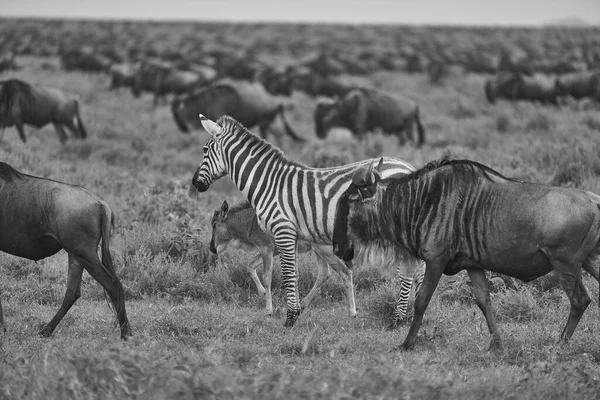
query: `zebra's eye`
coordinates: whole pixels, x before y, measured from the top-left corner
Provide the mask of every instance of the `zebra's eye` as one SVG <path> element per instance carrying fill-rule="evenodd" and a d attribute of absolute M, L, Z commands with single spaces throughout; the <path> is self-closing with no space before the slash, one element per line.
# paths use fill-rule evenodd
<path fill-rule="evenodd" d="M 205 155 L 208 151 L 208 146 L 204 146 L 203 148 L 203 152 Z"/>

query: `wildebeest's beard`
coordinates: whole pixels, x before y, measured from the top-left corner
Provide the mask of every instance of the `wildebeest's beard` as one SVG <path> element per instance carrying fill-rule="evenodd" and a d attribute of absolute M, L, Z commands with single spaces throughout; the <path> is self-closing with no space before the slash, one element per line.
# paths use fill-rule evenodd
<path fill-rule="evenodd" d="M 348 219 L 351 201 L 349 198 L 352 194 L 356 194 L 358 190 L 354 184 L 351 184 L 345 193 L 341 197 L 337 205 L 333 236 L 333 248 L 334 254 L 345 261 L 350 261 L 354 256 L 353 247 L 348 238 Z"/>

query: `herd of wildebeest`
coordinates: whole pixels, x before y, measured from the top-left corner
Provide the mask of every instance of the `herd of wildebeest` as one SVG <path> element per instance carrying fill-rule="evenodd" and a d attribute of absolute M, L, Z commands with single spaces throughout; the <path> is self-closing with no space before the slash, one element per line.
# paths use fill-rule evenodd
<path fill-rule="evenodd" d="M 222 116 L 227 115 L 240 124 L 242 135 L 255 128 L 264 141 L 272 134 L 277 144 L 282 144 L 279 130 L 272 123 L 280 116 L 284 131 L 293 141 L 304 141 L 287 120 L 285 113 L 294 105 L 289 98 L 295 90 L 315 98 L 313 119 L 317 138 L 323 139 L 334 126 L 347 129 L 360 141 L 368 132 L 378 131 L 397 137 L 400 145 L 426 143 L 426 133 L 420 117 L 427 112 L 410 96 L 354 83 L 343 78 L 348 75 L 368 75 L 381 70 L 427 74 L 431 85 L 442 85 L 456 71 L 489 75 L 481 89 L 491 104 L 501 99 L 509 101 L 534 101 L 550 107 L 560 107 L 564 98 L 600 102 L 600 38 L 596 30 L 540 32 L 526 29 L 515 37 L 508 31 L 492 37 L 487 30 L 470 32 L 486 39 L 473 38 L 469 46 L 450 46 L 444 37 L 465 37 L 460 28 L 430 28 L 435 35 L 416 33 L 407 28 L 384 49 L 369 46 L 369 35 L 356 33 L 360 28 L 339 29 L 358 40 L 352 51 L 344 40 L 331 44 L 327 38 L 307 51 L 306 45 L 287 51 L 285 61 L 273 62 L 273 55 L 284 46 L 293 47 L 297 35 L 286 44 L 277 41 L 277 34 L 269 41 L 260 36 L 244 47 L 234 40 L 235 30 L 224 30 L 210 38 L 216 45 L 190 47 L 194 39 L 194 29 L 182 35 L 176 46 L 146 46 L 148 43 L 125 22 L 94 27 L 104 33 L 86 43 L 86 35 L 74 35 L 72 27 L 55 23 L 45 36 L 42 22 L 0 25 L 8 33 L 1 44 L 0 73 L 20 69 L 20 58 L 26 56 L 58 57 L 60 64 L 42 63 L 42 68 L 108 75 L 107 86 L 111 90 L 129 89 L 138 98 L 143 92 L 153 95 L 153 107 L 160 107 L 169 95 L 173 122 L 181 132 L 205 128 L 211 134 L 211 147 L 231 133 Z M 323 252 L 310 244 L 310 236 L 297 243 L 294 251 L 314 250 L 324 262 L 316 282 L 302 306 L 305 308 L 316 293 L 328 265 L 350 277 L 348 297 L 352 309 L 351 277 L 343 261 L 356 260 L 358 265 L 374 263 L 376 258 L 389 258 L 385 263 L 425 260 L 426 269 L 416 278 L 420 286 L 415 297 L 415 318 L 403 347 L 413 347 L 422 316 L 442 273 L 453 274 L 466 269 L 471 279 L 478 306 L 482 309 L 493 337 L 492 346 L 501 340 L 491 310 L 484 269 L 530 281 L 555 269 L 571 303 L 571 311 L 561 339 L 569 339 L 590 300 L 581 282 L 581 270 L 585 269 L 598 281 L 600 262 L 600 196 L 577 190 L 512 181 L 486 166 L 465 160 L 433 162 L 418 171 L 411 167 L 400 175 L 382 179 L 375 160 L 352 167 L 353 175 L 342 186 L 335 199 L 339 202 L 326 243 L 333 251 Z M 15 171 L 10 165 L 0 162 L 0 251 L 38 261 L 63 249 L 70 255 L 67 291 L 62 306 L 49 324 L 40 333 L 48 337 L 80 294 L 81 279 L 84 268 L 104 287 L 117 313 L 122 339 L 132 335 L 125 309 L 124 293 L 111 259 L 109 244 L 113 213 L 105 202 L 84 189 Z M 14 78 L 0 80 L 0 129 L 15 126 L 22 141 L 26 142 L 25 125 L 40 127 L 53 124 L 61 143 L 67 142 L 67 131 L 83 140 L 89 135 L 85 127 L 85 107 L 75 95 Z M 236 212 L 250 210 L 242 225 L 260 227 L 255 241 L 248 241 L 236 247 L 259 250 L 265 267 L 264 288 L 255 272 L 261 260 L 256 257 L 249 269 L 260 293 L 267 293 L 267 311 L 273 309 L 269 290 L 272 259 L 282 249 L 265 216 L 255 214 L 257 198 L 233 208 Z M 213 241 L 229 212 L 228 206 L 213 217 Z M 214 178 L 232 173 L 233 165 L 214 173 Z M 508 214 L 510 217 L 490 220 L 490 215 Z M 303 32 L 311 27 L 297 26 L 292 32 Z M 535 45 L 527 41 L 528 33 L 537 38 Z M 222 249 L 232 240 L 232 233 L 221 244 Z M 96 248 L 102 241 L 101 262 Z M 0 303 L 0 325 L 5 326 Z M 522 202 L 526 193 L 532 203 Z M 219 242 L 210 246 L 216 253 Z M 508 232 L 522 232 L 517 238 Z"/>

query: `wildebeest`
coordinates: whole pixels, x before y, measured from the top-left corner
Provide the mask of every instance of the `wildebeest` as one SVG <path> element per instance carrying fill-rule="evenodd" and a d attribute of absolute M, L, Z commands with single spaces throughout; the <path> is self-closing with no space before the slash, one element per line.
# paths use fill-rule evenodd
<path fill-rule="evenodd" d="M 247 201 L 229 207 L 225 200 L 219 210 L 215 210 L 211 221 L 212 231 L 210 250 L 216 254 L 221 254 L 229 248 L 239 248 L 246 251 L 253 251 L 258 250 L 259 254 L 255 256 L 247 267 L 259 293 L 266 296 L 266 314 L 270 316 L 273 312 L 271 285 L 274 257 L 279 254 L 272 236 L 264 232 L 259 226 L 255 211 Z M 331 246 L 325 246 L 298 240 L 298 253 L 305 253 L 313 250 L 318 260 L 318 275 L 313 287 L 300 304 L 302 310 L 306 309 L 324 284 L 331 277 L 330 265 L 343 279 L 350 311 L 355 309 L 354 291 L 350 271 L 347 266 L 332 254 Z M 263 263 L 263 287 L 255 271 Z"/>
<path fill-rule="evenodd" d="M 124 87 L 132 88 L 135 81 L 135 77 L 139 70 L 139 63 L 133 63 L 123 62 L 125 63 L 115 64 L 111 65 L 109 72 L 111 79 L 110 86 L 110 90 L 118 89 Z"/>
<path fill-rule="evenodd" d="M 409 349 L 413 347 L 425 311 L 442 274 L 453 275 L 466 268 L 472 282 L 477 304 L 485 316 L 492 339 L 490 347 L 500 347 L 500 335 L 491 310 L 490 298 L 484 271 L 489 270 L 529 282 L 554 270 L 571 303 L 570 314 L 560 338 L 563 343 L 571 337 L 590 300 L 581 279 L 582 266 L 600 283 L 600 196 L 583 190 L 548 186 L 509 179 L 487 166 L 468 160 L 443 160 L 430 163 L 423 168 L 405 176 L 382 181 L 372 162 L 361 183 L 353 182 L 338 204 L 333 241 L 335 254 L 348 261 L 354 255 L 358 266 L 374 252 L 384 252 L 389 257 L 425 259 L 426 265 L 425 278 L 415 301 L 415 312 L 411 326 L 402 348 Z"/>
<path fill-rule="evenodd" d="M 69 95 L 58 89 L 46 87 L 36 87 L 15 78 L 0 82 L 0 128 L 15 126 L 22 141 L 26 142 L 26 138 L 23 125 L 25 124 L 40 128 L 49 123 L 53 124 L 61 143 L 65 143 L 68 137 L 64 129 L 65 126 L 75 137 L 83 139 L 88 136 L 80 115 L 79 103 L 76 97 Z"/>
<path fill-rule="evenodd" d="M 8 52 L 0 55 L 0 73 L 5 71 L 8 70 L 13 70 L 20 69 L 16 62 L 16 53 L 12 52 Z"/>
<path fill-rule="evenodd" d="M 113 62 L 107 57 L 97 52 L 91 46 L 82 46 L 70 49 L 61 49 L 60 52 L 61 65 L 66 71 L 79 70 L 89 72 L 107 72 Z"/>
<path fill-rule="evenodd" d="M 64 249 L 68 254 L 68 269 L 67 288 L 62 305 L 52 320 L 41 329 L 40 334 L 48 337 L 81 294 L 81 282 L 84 269 L 105 289 L 116 313 L 122 340 L 132 335 L 126 314 L 124 290 L 116 274 L 109 247 L 114 216 L 112 211 L 106 202 L 83 188 L 18 172 L 8 164 L 0 162 L 0 227 L 0 250 L 13 255 L 36 261 L 49 257 Z M 98 258 L 98 244 L 102 241 L 101 247 L 102 261 Z"/>
<path fill-rule="evenodd" d="M 406 137 L 414 141 L 420 147 L 425 141 L 425 132 L 420 120 L 418 105 L 412 100 L 405 97 L 389 95 L 373 89 L 361 88 L 352 90 L 342 99 L 319 101 L 314 113 L 315 128 L 318 138 L 325 138 L 330 129 L 337 126 L 347 128 L 360 140 L 364 137 L 367 132 L 377 129 L 381 129 L 383 133 L 397 136 L 400 144 L 404 144 Z M 418 136 L 414 139 L 413 132 L 416 123 Z"/>
<path fill-rule="evenodd" d="M 588 97 L 600 102 L 600 70 L 593 70 L 591 71 L 579 72 L 566 74 L 556 78 L 555 83 L 556 92 L 558 96 L 571 96 L 576 99 L 580 99 Z"/>
<path fill-rule="evenodd" d="M 154 97 L 153 104 L 156 107 L 160 98 L 168 94 L 172 94 L 179 95 L 190 92 L 206 83 L 198 73 L 189 71 L 178 70 L 168 63 L 147 60 L 142 62 L 138 71 L 135 75 L 132 89 L 132 93 L 135 97 L 139 97 L 142 91 L 147 91 L 153 93 Z"/>
<path fill-rule="evenodd" d="M 557 97 L 553 82 L 543 80 L 539 77 L 533 76 L 526 76 L 519 73 L 506 71 L 499 73 L 495 79 L 486 81 L 485 86 L 485 91 L 486 97 L 491 104 L 495 103 L 498 98 L 503 98 L 510 101 L 517 101 L 519 100 L 532 101 L 557 105 Z"/>
<path fill-rule="evenodd" d="M 295 141 L 305 141 L 289 125 L 285 117 L 285 107 L 281 100 L 267 92 L 259 82 L 251 82 L 225 79 L 215 83 L 190 95 L 176 98 L 172 103 L 172 113 L 175 121 L 180 130 L 185 133 L 189 132 L 189 126 L 197 130 L 202 126 L 197 114 L 202 114 L 211 119 L 217 119 L 224 115 L 229 115 L 245 126 L 249 127 L 258 126 L 261 137 L 266 138 L 268 130 L 274 133 L 271 127 L 276 117 L 280 115 L 283 123 L 285 132 Z"/>
<path fill-rule="evenodd" d="M 292 89 L 301 91 L 311 96 L 343 97 L 357 87 L 343 82 L 339 78 L 332 76 L 323 76 L 309 69 L 294 69 L 287 72 L 290 76 Z"/>

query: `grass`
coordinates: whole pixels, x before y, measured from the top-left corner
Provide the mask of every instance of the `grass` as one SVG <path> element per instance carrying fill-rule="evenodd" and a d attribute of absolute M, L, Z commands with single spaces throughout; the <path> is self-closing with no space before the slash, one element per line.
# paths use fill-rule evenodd
<path fill-rule="evenodd" d="M 14 129 L 8 129 L 0 148 L 0 159 L 25 172 L 84 186 L 106 199 L 118 215 L 112 246 L 118 272 L 126 289 L 127 310 L 135 336 L 122 343 L 99 285 L 85 273 L 82 295 L 48 340 L 37 336 L 40 325 L 48 322 L 60 306 L 66 283 L 66 255 L 62 253 L 36 263 L 0 254 L 0 291 L 9 332 L 0 334 L 0 398 L 62 399 L 269 398 L 415 398 L 434 399 L 529 398 L 533 399 L 598 398 L 600 394 L 600 325 L 598 283 L 585 276 L 592 301 L 568 346 L 555 345 L 570 309 L 565 295 L 549 283 L 521 286 L 491 295 L 503 339 L 504 349 L 488 353 L 489 336 L 484 318 L 464 288 L 467 282 L 444 278 L 430 305 L 414 352 L 395 351 L 409 330 L 406 324 L 393 331 L 387 329 L 398 285 L 393 278 L 378 270 L 355 270 L 358 318 L 348 318 L 343 286 L 335 274 L 293 329 L 284 329 L 285 306 L 278 263 L 273 276 L 275 316 L 264 317 L 264 304 L 244 269 L 252 255 L 235 252 L 217 259 L 207 250 L 211 235 L 209 219 L 225 198 L 232 204 L 242 198 L 227 177 L 215 183 L 208 192 L 189 197 L 187 185 L 200 160 L 207 133 L 179 134 L 165 106 L 152 111 L 150 96 L 135 100 L 127 91 L 109 92 L 107 76 L 41 70 L 45 58 L 22 58 L 23 70 L 4 74 L 69 90 L 82 96 L 82 114 L 90 135 L 86 142 L 72 140 L 62 147 L 50 126 L 29 134 L 28 144 L 21 144 Z M 315 101 L 295 92 L 290 120 L 296 130 L 311 141 L 303 146 L 287 141 L 282 148 L 291 158 L 313 165 L 347 162 L 378 155 L 398 156 L 418 167 L 447 154 L 483 162 L 504 174 L 538 182 L 576 187 L 599 192 L 600 141 L 597 112 L 572 105 L 558 108 L 527 104 L 485 103 L 482 76 L 461 74 L 434 87 L 426 76 L 378 72 L 368 77 L 373 86 L 402 93 L 419 101 L 428 141 L 422 148 L 399 147 L 395 139 L 375 133 L 359 144 L 341 130 L 323 142 L 315 139 L 312 118 Z M 315 257 L 307 253 L 300 258 L 300 293 L 305 296 L 316 277 Z"/>

